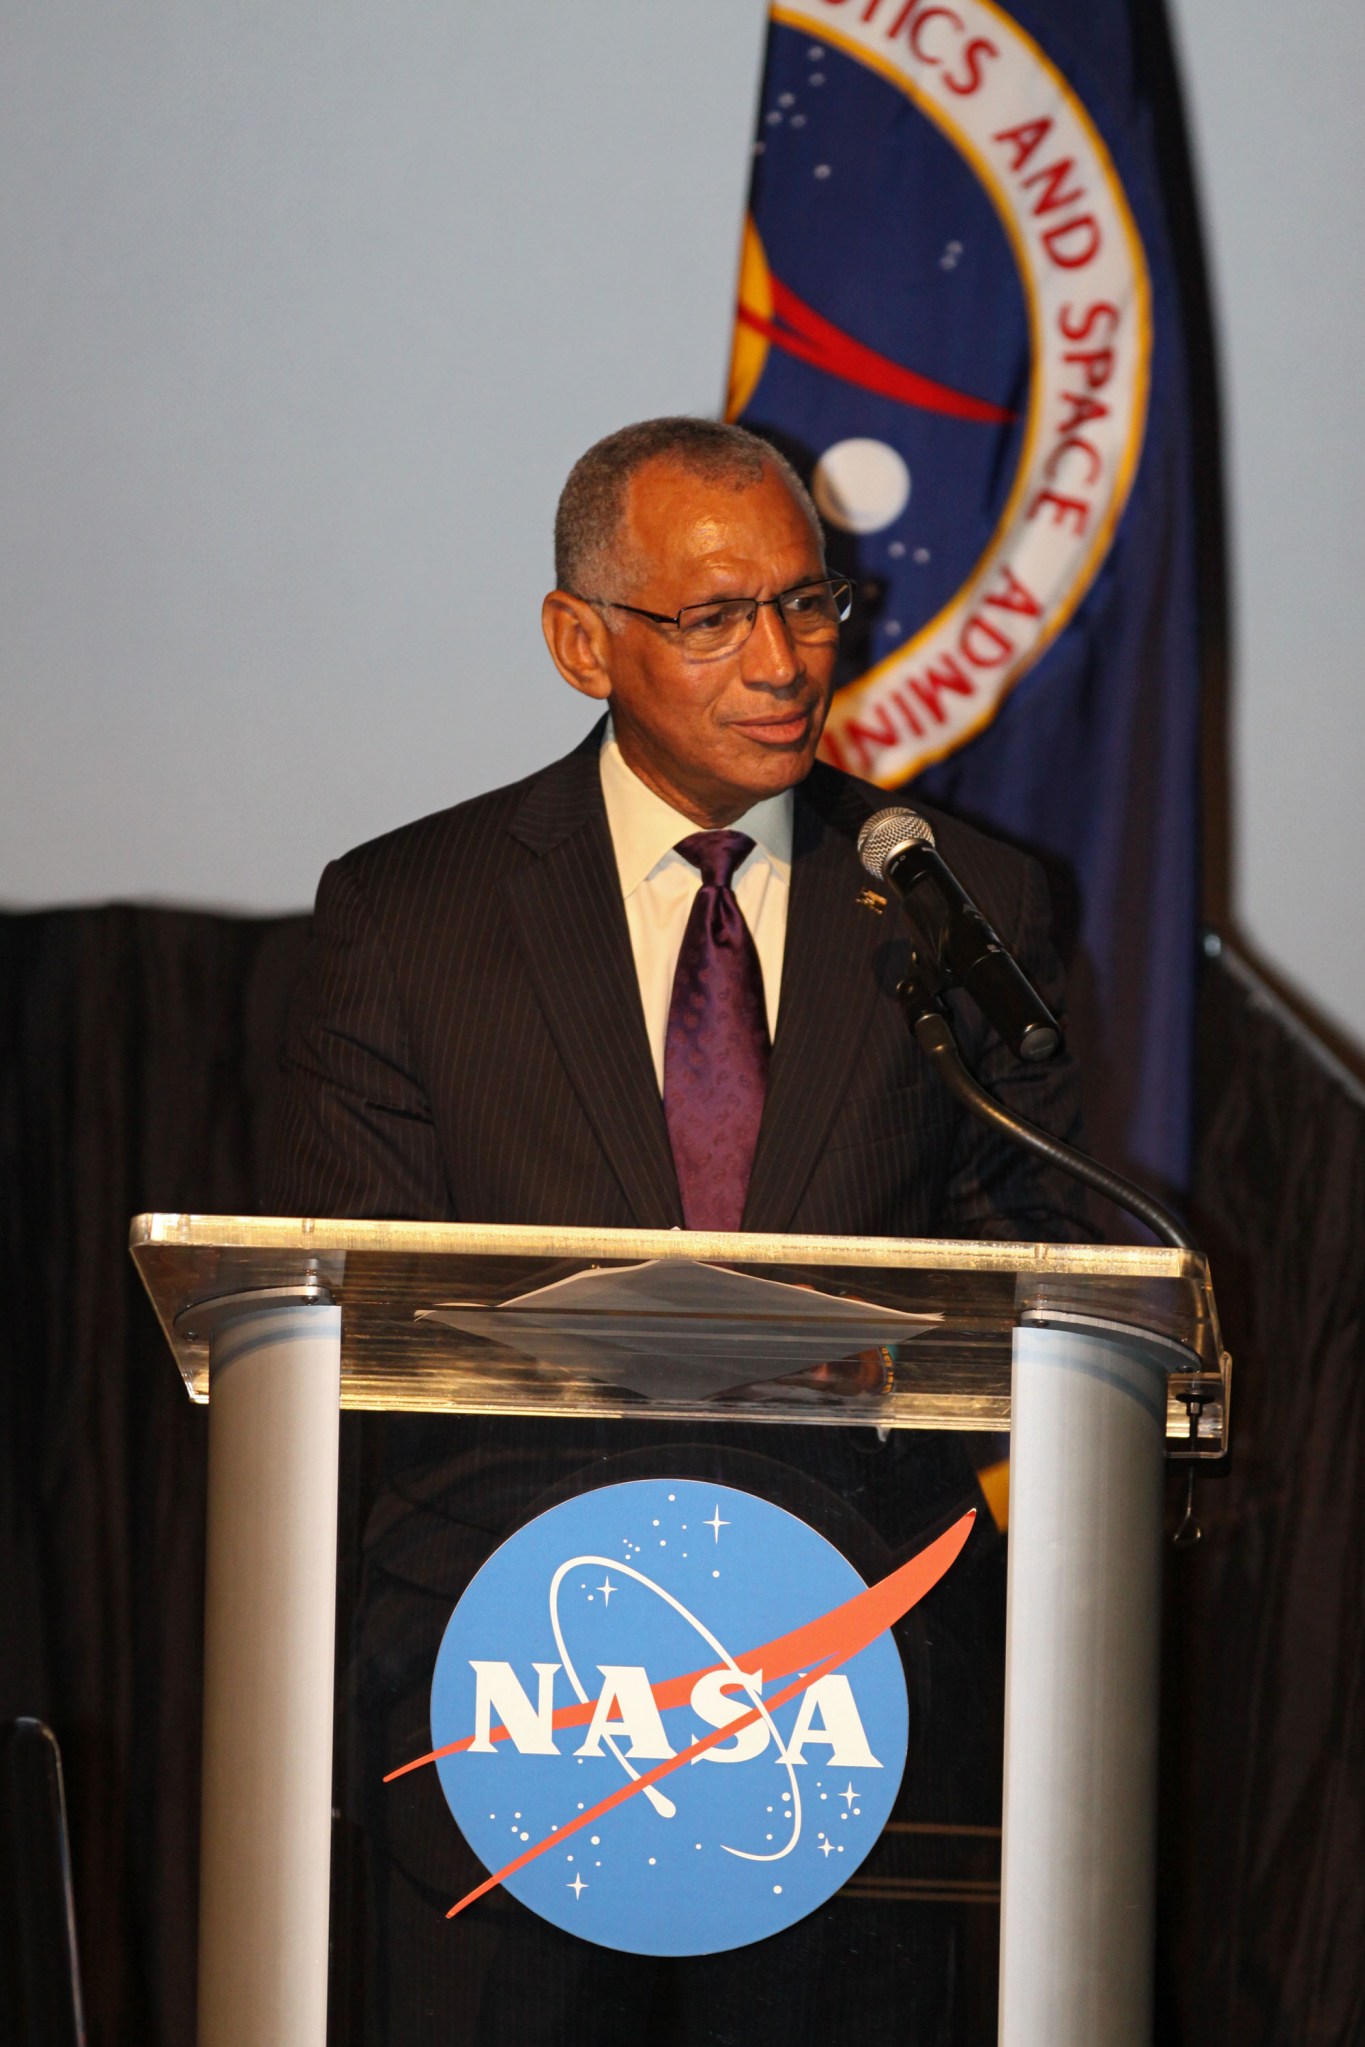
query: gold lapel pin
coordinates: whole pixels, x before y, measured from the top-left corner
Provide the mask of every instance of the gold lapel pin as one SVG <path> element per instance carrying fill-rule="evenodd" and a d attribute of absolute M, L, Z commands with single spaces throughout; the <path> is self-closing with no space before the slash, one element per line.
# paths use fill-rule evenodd
<path fill-rule="evenodd" d="M 871 889 L 863 888 L 855 898 L 856 905 L 861 907 L 879 912 L 885 909 L 887 899 L 882 895 Z"/>

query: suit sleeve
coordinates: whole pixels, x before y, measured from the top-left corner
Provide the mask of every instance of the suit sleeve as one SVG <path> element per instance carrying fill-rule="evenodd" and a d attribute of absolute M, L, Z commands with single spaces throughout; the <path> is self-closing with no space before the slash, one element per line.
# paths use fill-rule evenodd
<path fill-rule="evenodd" d="M 281 1092 L 267 1157 L 266 1196 L 269 1212 L 283 1215 L 444 1220 L 451 1216 L 451 1202 L 435 1133 L 431 1104 L 416 1072 L 393 966 L 363 883 L 344 861 L 329 865 L 319 886 L 309 947 L 287 1021 L 281 1052 Z"/>
<path fill-rule="evenodd" d="M 1098 1235 L 1084 1186 L 1003 1138 L 962 1111 L 954 1143 L 945 1200 L 945 1225 L 952 1234 L 1007 1240 L 1093 1241 Z M 1003 1105 L 1068 1144 L 1080 1143 L 1081 1100 L 1079 1068 L 1069 1049 L 1045 1062 L 1022 1062 L 984 1021 L 969 998 L 958 992 L 948 998 L 954 1030 L 968 1067 Z M 1051 907 L 1044 873 L 1034 860 L 1019 862 L 1020 884 L 1013 916 L 1000 924 L 1001 937 L 1050 1009 L 1064 1022 L 1064 971 L 1051 940 Z"/>

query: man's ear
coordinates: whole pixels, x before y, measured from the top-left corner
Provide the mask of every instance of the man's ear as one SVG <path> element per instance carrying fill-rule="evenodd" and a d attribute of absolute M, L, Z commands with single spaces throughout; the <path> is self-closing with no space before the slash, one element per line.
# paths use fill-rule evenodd
<path fill-rule="evenodd" d="M 545 597 L 542 608 L 542 627 L 548 650 L 561 676 L 576 690 L 601 702 L 611 697 L 610 631 L 598 610 L 584 600 L 557 588 Z"/>

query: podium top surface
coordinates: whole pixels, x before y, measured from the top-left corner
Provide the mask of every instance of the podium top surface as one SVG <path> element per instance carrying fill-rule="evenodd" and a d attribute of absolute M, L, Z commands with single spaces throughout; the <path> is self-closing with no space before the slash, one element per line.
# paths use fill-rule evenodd
<path fill-rule="evenodd" d="M 1227 1366 L 1205 1259 L 1184 1250 L 1122 1246 L 215 1216 L 149 1213 L 131 1223 L 131 1251 L 192 1399 L 208 1399 L 210 1331 L 223 1315 L 297 1296 L 342 1305 L 342 1405 L 385 1410 L 626 1415 L 988 1429 L 1008 1428 L 1013 1330 L 1029 1324 L 1096 1328 L 1143 1342 L 1170 1373 L 1169 1437 L 1186 1441 L 1191 1386 L 1205 1404 L 1190 1449 L 1211 1456 L 1223 1449 Z"/>

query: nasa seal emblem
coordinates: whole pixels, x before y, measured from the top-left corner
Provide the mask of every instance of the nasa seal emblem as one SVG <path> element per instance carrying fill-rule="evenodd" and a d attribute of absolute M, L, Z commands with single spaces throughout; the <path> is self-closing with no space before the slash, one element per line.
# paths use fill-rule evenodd
<path fill-rule="evenodd" d="M 807 1915 L 841 1888 L 881 1834 L 900 1787 L 908 1746 L 907 1694 L 900 1655 L 888 1630 L 955 1562 L 973 1525 L 970 1513 L 871 1588 L 829 1541 L 791 1514 L 748 1492 L 687 1479 L 653 1479 L 606 1486 L 556 1505 L 517 1531 L 482 1566 L 453 1610 L 438 1653 L 431 1693 L 432 1751 L 390 1775 L 434 1763 L 454 1820 L 490 1876 L 449 1910 L 452 1918 L 500 1883 L 541 1918 L 599 1945 L 646 1955 L 700 1955 L 754 1943 Z"/>
<path fill-rule="evenodd" d="M 837 766 L 888 787 L 902 782 L 977 734 L 1065 626 L 1101 569 L 1133 482 L 1146 424 L 1152 336 L 1151 281 L 1133 214 L 1098 127 L 1061 71 L 1004 8 L 988 0 L 806 0 L 774 7 L 750 217 L 745 234 L 727 415 L 811 445 L 811 487 L 827 523 L 857 538 L 857 567 L 886 593 L 862 661 L 835 698 L 821 750 Z M 944 334 L 952 337 L 952 375 L 941 375 Z"/>

